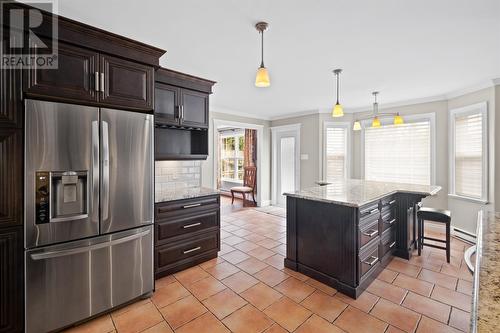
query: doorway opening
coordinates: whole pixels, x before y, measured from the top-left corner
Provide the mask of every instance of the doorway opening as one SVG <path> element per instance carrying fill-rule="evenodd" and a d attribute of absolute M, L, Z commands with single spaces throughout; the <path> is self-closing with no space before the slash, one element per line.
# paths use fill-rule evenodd
<path fill-rule="evenodd" d="M 282 193 L 293 192 L 300 189 L 300 124 L 290 125 L 280 126 L 271 128 L 272 132 L 272 180 L 272 204 L 281 207 L 286 207 L 286 198 Z"/>

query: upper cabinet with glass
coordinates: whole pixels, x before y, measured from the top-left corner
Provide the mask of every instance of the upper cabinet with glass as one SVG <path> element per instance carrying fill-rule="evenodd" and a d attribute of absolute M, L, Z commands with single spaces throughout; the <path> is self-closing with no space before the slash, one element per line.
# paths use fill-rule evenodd
<path fill-rule="evenodd" d="M 216 82 L 162 68 L 156 71 L 155 98 L 155 113 L 156 123 L 161 126 L 164 125 L 188 129 L 208 129 L 209 96 L 212 92 L 212 87 Z"/>

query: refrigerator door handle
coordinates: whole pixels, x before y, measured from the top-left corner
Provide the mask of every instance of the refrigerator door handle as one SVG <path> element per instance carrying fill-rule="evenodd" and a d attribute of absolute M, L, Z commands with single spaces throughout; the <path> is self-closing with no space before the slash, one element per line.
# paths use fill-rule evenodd
<path fill-rule="evenodd" d="M 92 122 L 91 128 L 92 130 L 92 179 L 91 185 L 92 191 L 92 200 L 90 200 L 90 211 L 92 214 L 92 219 L 98 221 L 98 216 L 94 219 L 94 212 L 98 212 L 97 211 L 99 204 L 99 124 L 97 120 Z"/>
<path fill-rule="evenodd" d="M 105 121 L 101 121 L 102 145 L 102 187 L 101 185 L 102 200 L 101 204 L 102 221 L 108 220 L 109 216 L 109 162 L 110 164 L 109 155 L 109 124 Z"/>
<path fill-rule="evenodd" d="M 31 254 L 30 257 L 34 260 L 41 260 L 48 259 L 65 256 L 73 255 L 99 249 L 108 247 L 120 244 L 144 237 L 150 233 L 150 229 L 148 229 L 139 233 L 123 237 L 118 239 L 96 244 L 83 247 L 62 250 Z"/>

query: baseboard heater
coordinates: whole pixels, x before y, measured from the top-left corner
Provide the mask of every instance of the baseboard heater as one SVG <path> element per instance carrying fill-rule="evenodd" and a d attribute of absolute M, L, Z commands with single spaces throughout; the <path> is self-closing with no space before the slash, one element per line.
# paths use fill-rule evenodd
<path fill-rule="evenodd" d="M 458 238 L 472 244 L 475 244 L 476 242 L 476 235 L 474 234 L 459 228 L 455 227 L 453 227 L 453 235 Z"/>

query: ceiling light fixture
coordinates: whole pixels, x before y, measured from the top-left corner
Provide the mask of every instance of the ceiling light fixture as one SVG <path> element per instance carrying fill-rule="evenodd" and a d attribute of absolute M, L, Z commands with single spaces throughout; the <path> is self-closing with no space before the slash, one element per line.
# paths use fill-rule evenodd
<path fill-rule="evenodd" d="M 342 69 L 336 69 L 332 71 L 336 77 L 336 103 L 332 110 L 332 112 L 331 116 L 334 117 L 340 117 L 344 116 L 343 108 L 342 106 L 339 102 L 339 76 L 342 71 Z"/>
<path fill-rule="evenodd" d="M 404 124 L 404 120 L 402 116 L 398 113 L 378 113 L 378 104 L 377 97 L 379 93 L 376 91 L 371 94 L 374 96 L 374 100 L 372 112 L 370 115 L 356 119 L 353 125 L 353 130 L 358 131 L 362 129 L 360 120 L 368 120 L 372 117 L 371 128 L 377 128 L 381 127 L 381 122 L 380 118 L 385 117 L 394 117 L 393 122 L 394 125 L 400 125 Z"/>
<path fill-rule="evenodd" d="M 264 59 L 263 61 L 264 53 L 264 32 L 269 27 L 268 23 L 264 22 L 258 22 L 255 26 L 255 27 L 259 32 L 261 35 L 261 64 L 257 71 L 255 82 L 255 86 L 258 87 L 269 87 L 270 85 L 270 81 L 269 74 L 267 69 L 264 65 Z"/>

